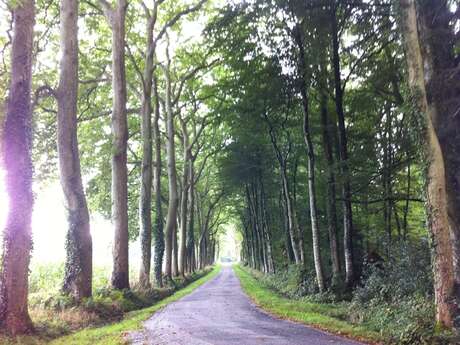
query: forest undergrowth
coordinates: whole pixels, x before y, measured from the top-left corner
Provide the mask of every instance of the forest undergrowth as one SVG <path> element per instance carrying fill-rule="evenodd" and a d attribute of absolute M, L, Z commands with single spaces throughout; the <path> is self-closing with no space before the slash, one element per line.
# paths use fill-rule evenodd
<path fill-rule="evenodd" d="M 17 344 L 48 344 L 53 340 L 73 333 L 82 329 L 91 329 L 116 323 L 130 317 L 131 312 L 146 310 L 173 295 L 178 291 L 182 291 L 192 283 L 208 275 L 212 270 L 212 266 L 183 277 L 176 277 L 168 284 L 161 288 L 153 287 L 149 289 L 141 289 L 135 281 L 131 289 L 117 290 L 109 288 L 108 282 L 110 274 L 110 269 L 105 267 L 96 267 L 94 271 L 93 296 L 78 303 L 70 296 L 62 293 L 60 286 L 64 272 L 64 264 L 48 263 L 46 264 L 35 264 L 29 278 L 30 290 L 29 298 L 30 314 L 35 326 L 35 333 L 31 335 L 18 337 L 14 339 L 3 337 L 0 333 L 0 344 L 4 345 Z M 137 272 L 132 272 L 133 276 Z"/>
<path fill-rule="evenodd" d="M 237 271 L 244 289 L 257 304 L 278 316 L 310 324 L 329 331 L 359 339 L 386 344 L 422 345 L 447 344 L 460 344 L 460 339 L 452 334 L 438 331 L 432 321 L 435 314 L 432 287 L 432 275 L 426 269 L 425 265 L 429 263 L 429 257 L 423 249 L 404 245 L 396 247 L 392 260 L 388 262 L 373 263 L 367 262 L 363 266 L 361 283 L 350 293 L 330 289 L 320 294 L 317 288 L 314 270 L 303 269 L 295 265 L 291 265 L 278 269 L 274 274 L 266 274 L 245 266 L 238 266 Z"/>

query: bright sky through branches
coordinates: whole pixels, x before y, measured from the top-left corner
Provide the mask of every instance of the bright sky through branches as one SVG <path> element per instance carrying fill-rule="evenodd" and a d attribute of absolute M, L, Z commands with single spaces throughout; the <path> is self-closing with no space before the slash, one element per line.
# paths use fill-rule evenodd
<path fill-rule="evenodd" d="M 65 257 L 65 235 L 68 227 L 65 214 L 62 189 L 58 180 L 48 181 L 49 182 L 34 181 L 35 200 L 32 223 L 33 243 L 32 261 L 39 262 L 63 262 Z M 113 228 L 110 221 L 95 213 L 91 213 L 91 229 L 93 241 L 94 265 L 109 266 L 112 261 L 112 248 Z M 201 40 L 201 34 L 207 18 L 199 17 L 192 21 L 183 21 L 180 35 L 172 31 L 169 35 L 171 52 L 174 56 L 174 50 L 184 42 L 192 42 Z M 8 209 L 8 203 L 4 180 L 4 172 L 0 164 L 0 244 Z M 9 27 L 10 13 L 7 9 L 5 3 L 0 2 L 0 41 L 7 40 Z M 37 65 L 45 65 L 49 68 L 58 69 L 59 55 L 54 55 L 52 48 L 50 51 L 41 51 L 38 55 Z M 136 266 L 140 259 L 140 245 L 137 241 L 130 243 L 130 262 Z M 9 57 L 9 49 L 5 49 L 3 55 L 0 51 L 0 72 L 6 71 Z M 94 37 L 80 24 L 79 40 L 95 41 Z M 158 53 L 160 61 L 165 57 L 165 42 L 160 42 Z M 38 22 L 34 30 L 42 33 L 48 29 Z M 140 22 L 138 27 L 141 32 L 144 27 L 144 23 Z M 0 120 L 3 116 L 0 96 Z M 88 181 L 88 176 L 84 176 L 84 181 Z M 34 84 L 40 82 L 34 80 Z"/>

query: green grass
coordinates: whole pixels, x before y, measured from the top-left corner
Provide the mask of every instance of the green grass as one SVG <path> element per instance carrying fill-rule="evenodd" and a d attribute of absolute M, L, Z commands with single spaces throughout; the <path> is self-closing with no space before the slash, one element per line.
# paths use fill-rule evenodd
<path fill-rule="evenodd" d="M 313 303 L 301 300 L 293 300 L 282 296 L 278 293 L 265 286 L 241 266 L 235 266 L 234 269 L 241 283 L 243 289 L 255 303 L 263 309 L 280 318 L 303 323 L 326 331 L 355 339 L 372 343 L 376 343 L 382 340 L 379 334 L 364 327 L 355 325 L 345 321 L 341 317 L 345 318 L 346 308 L 338 304 L 329 304 Z"/>
<path fill-rule="evenodd" d="M 142 323 L 150 317 L 157 311 L 170 303 L 175 301 L 187 295 L 200 286 L 215 277 L 221 269 L 218 265 L 208 274 L 195 281 L 184 288 L 179 290 L 170 296 L 147 308 L 127 313 L 122 321 L 101 327 L 93 328 L 87 328 L 66 336 L 55 339 L 50 341 L 36 336 L 31 336 L 19 337 L 13 340 L 8 340 L 0 336 L 0 344 L 5 345 L 33 345 L 40 344 L 63 345 L 120 345 L 125 344 L 124 335 L 130 331 L 138 330 L 142 328 Z"/>

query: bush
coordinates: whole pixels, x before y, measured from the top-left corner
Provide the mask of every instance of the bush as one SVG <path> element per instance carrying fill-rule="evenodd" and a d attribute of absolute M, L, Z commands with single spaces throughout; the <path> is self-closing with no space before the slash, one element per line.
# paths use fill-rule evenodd
<path fill-rule="evenodd" d="M 426 244 L 418 245 L 406 243 L 393 243 L 392 248 L 391 259 L 376 265 L 365 261 L 361 283 L 353 292 L 353 299 L 349 306 L 349 318 L 351 322 L 358 324 L 365 324 L 368 328 L 381 333 L 385 339 L 389 339 L 389 343 L 402 344 L 438 344 L 434 337 L 434 305 L 432 296 L 433 286 L 429 252 Z"/>
<path fill-rule="evenodd" d="M 348 310 L 349 320 L 356 324 L 363 324 L 368 328 L 376 332 L 380 332 L 385 339 L 388 339 L 388 343 L 401 344 L 429 344 L 428 340 L 432 342 L 434 331 L 434 309 L 432 300 L 422 297 L 410 296 L 396 302 L 390 303 L 381 301 L 374 299 L 367 303 L 363 304 L 355 300 L 349 304 Z"/>
<path fill-rule="evenodd" d="M 393 250 L 391 258 L 387 261 L 377 264 L 368 263 L 365 259 L 363 270 L 363 274 L 361 280 L 361 285 L 356 288 L 353 295 L 354 302 L 366 303 L 372 300 L 389 303 L 398 301 L 408 296 L 417 295 L 427 297 L 432 295 L 433 291 L 433 281 L 430 261 L 429 250 L 426 245 L 421 245 L 417 246 L 406 243 L 397 243 L 392 246 Z"/>
<path fill-rule="evenodd" d="M 280 270 L 273 274 L 260 275 L 259 278 L 266 286 L 277 291 L 290 298 L 298 298 L 318 292 L 316 285 L 316 281 L 314 272 L 308 271 L 297 265 L 291 265 L 285 270 Z"/>
<path fill-rule="evenodd" d="M 331 303 L 345 312 L 333 316 L 364 327 L 368 329 L 381 334 L 388 344 L 415 345 L 423 345 L 460 344 L 460 341 L 449 339 L 449 334 L 438 335 L 434 324 L 435 314 L 433 296 L 433 282 L 428 244 L 424 242 L 415 244 L 407 242 L 395 243 L 391 247 L 390 258 L 385 261 L 374 263 L 365 260 L 359 285 L 347 295 L 335 288 L 319 294 L 314 271 L 302 269 L 298 266 L 292 265 L 284 270 L 279 270 L 275 274 L 265 275 L 256 271 L 251 271 L 264 285 L 279 292 L 288 298 L 299 299 L 315 304 L 320 310 L 322 305 Z"/>

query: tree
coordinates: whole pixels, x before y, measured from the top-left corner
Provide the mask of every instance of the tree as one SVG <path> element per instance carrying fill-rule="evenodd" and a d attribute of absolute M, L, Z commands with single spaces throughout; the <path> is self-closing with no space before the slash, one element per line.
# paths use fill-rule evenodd
<path fill-rule="evenodd" d="M 67 233 L 66 246 L 67 257 L 65 267 L 65 274 L 63 286 L 63 290 L 73 296 L 78 300 L 92 295 L 92 241 L 90 231 L 89 214 L 82 182 L 77 135 L 77 109 L 78 87 L 78 0 L 62 0 L 60 13 L 61 19 L 61 49 L 62 55 L 60 65 L 60 79 L 59 86 L 55 93 L 58 105 L 58 146 L 61 184 L 64 192 L 68 217 L 69 228 Z"/>
<path fill-rule="evenodd" d="M 143 2 L 141 2 L 143 8 L 146 15 L 147 21 L 146 29 L 147 37 L 145 48 L 145 59 L 143 72 L 137 71 L 141 80 L 142 92 L 141 119 L 142 117 L 141 132 L 143 143 L 141 178 L 140 209 L 140 232 L 141 240 L 142 258 L 140 276 L 140 284 L 146 288 L 150 283 L 149 278 L 151 254 L 151 211 L 152 163 L 153 156 L 152 151 L 152 126 L 151 122 L 153 81 L 157 62 L 155 61 L 157 44 L 172 26 L 174 26 L 182 17 L 199 9 L 205 1 L 202 0 L 195 5 L 180 10 L 169 18 L 156 34 L 156 27 L 160 6 L 165 1 L 154 1 L 152 10 Z M 161 218 L 161 210 L 156 206 L 157 218 L 155 222 L 157 240 L 161 242 L 163 235 L 159 233 L 159 226 L 162 233 L 162 224 L 158 223 L 158 212 Z M 161 149 L 157 153 L 157 160 L 155 169 L 161 169 Z M 160 142 L 160 132 L 154 129 L 153 136 L 157 146 Z M 162 256 L 163 251 L 161 243 L 157 243 L 159 253 Z M 156 179 L 159 184 L 160 170 L 153 173 L 158 175 Z M 158 103 L 158 93 L 156 93 L 154 101 Z M 157 197 L 160 197 L 160 188 L 158 188 Z M 161 277 L 157 275 L 157 280 L 160 279 L 159 283 L 161 284 Z M 158 261 L 160 256 L 156 256 Z"/>
<path fill-rule="evenodd" d="M 126 0 L 117 0 L 115 8 L 105 0 L 99 0 L 112 30 L 112 76 L 113 98 L 112 121 L 112 198 L 112 217 L 114 225 L 113 264 L 113 269 L 111 281 L 112 286 L 117 289 L 129 288 L 129 253 L 128 212 L 128 196 L 127 149 L 128 133 L 126 103 L 127 95 L 126 85 L 125 62 L 125 21 L 126 11 L 128 4 Z"/>
<path fill-rule="evenodd" d="M 192 171 L 190 166 L 192 160 L 191 153 L 192 146 L 190 142 L 190 137 L 187 128 L 187 123 L 183 118 L 179 118 L 183 143 L 183 151 L 184 160 L 183 169 L 182 188 L 180 200 L 180 213 L 179 217 L 180 221 L 180 232 L 179 257 L 179 273 L 184 277 L 186 272 L 187 252 L 186 248 L 187 244 L 187 231 L 188 221 L 187 219 L 189 203 L 189 193 L 191 186 L 191 175 Z"/>
<path fill-rule="evenodd" d="M 163 286 L 162 275 L 163 258 L 165 249 L 163 226 L 161 184 L 161 171 L 162 167 L 161 154 L 161 145 L 159 124 L 160 114 L 160 109 L 158 93 L 157 79 L 155 75 L 153 78 L 153 92 L 155 99 L 153 130 L 153 136 L 155 151 L 155 162 L 153 174 L 154 184 L 153 182 L 155 197 L 155 216 L 154 227 L 155 231 L 154 233 L 155 237 L 154 272 L 155 281 L 158 286 Z"/>
<path fill-rule="evenodd" d="M 174 116 L 171 83 L 169 51 L 167 53 L 167 65 L 163 68 L 165 76 L 166 82 L 165 100 L 166 114 L 167 142 L 167 161 L 168 183 L 169 191 L 168 210 L 165 228 L 165 276 L 169 281 L 172 277 L 173 272 L 172 269 L 173 262 L 172 262 L 174 234 L 177 230 L 177 213 L 179 198 L 178 196 L 177 185 L 176 156 L 175 149 L 175 135 Z"/>
<path fill-rule="evenodd" d="M 341 188 L 343 211 L 344 245 L 345 263 L 345 281 L 347 286 L 351 287 L 355 282 L 354 255 L 353 241 L 354 237 L 353 228 L 350 179 L 347 134 L 345 123 L 345 115 L 343 107 L 343 88 L 341 78 L 341 65 L 339 51 L 340 46 L 339 37 L 339 29 L 338 25 L 337 12 L 339 8 L 338 2 L 334 0 L 330 8 L 331 18 L 332 56 L 332 65 L 334 73 L 334 84 L 336 111 L 338 120 L 339 155 L 341 171 L 341 176 L 343 180 Z"/>
<path fill-rule="evenodd" d="M 448 81 L 439 77 L 445 77 L 447 71 L 455 66 L 453 55 L 453 42 L 448 35 L 454 35 L 449 22 L 450 11 L 446 2 L 427 3 L 417 4 L 415 0 L 400 0 L 399 4 L 402 12 L 401 27 L 404 38 L 409 81 L 416 110 L 423 118 L 423 129 L 425 153 L 425 159 L 427 166 L 427 204 L 428 224 L 432 235 L 434 284 L 436 311 L 436 319 L 440 326 L 450 328 L 455 327 L 455 320 L 459 315 L 458 301 L 459 294 L 455 279 L 457 267 L 457 246 L 459 223 L 454 212 L 459 207 L 457 190 L 458 186 L 457 172 L 452 168 L 457 166 L 458 157 L 452 153 L 458 151 L 458 140 L 449 129 L 458 128 L 458 123 L 447 101 L 458 100 L 459 91 L 458 84 L 450 85 Z"/>
<path fill-rule="evenodd" d="M 330 249 L 330 253 L 332 265 L 332 280 L 331 284 L 333 288 L 341 285 L 342 275 L 339 253 L 339 245 L 337 239 L 337 219 L 336 196 L 336 184 L 335 163 L 333 151 L 331 123 L 328 112 L 328 93 L 324 72 L 325 66 L 321 65 L 318 72 L 319 76 L 320 109 L 322 133 L 324 150 L 324 154 L 327 164 L 326 170 L 327 178 L 327 203 L 326 210 Z M 320 64 L 324 63 L 322 60 Z"/>
<path fill-rule="evenodd" d="M 317 210 L 315 178 L 315 156 L 309 120 L 309 101 L 307 91 L 308 86 L 306 81 L 307 75 L 305 49 L 300 25 L 297 25 L 294 31 L 294 37 L 299 51 L 298 62 L 299 85 L 302 101 L 302 108 L 304 117 L 303 122 L 303 131 L 304 139 L 307 151 L 308 161 L 307 165 L 308 177 L 308 186 L 310 213 L 312 236 L 314 261 L 317 281 L 320 292 L 325 291 L 325 286 L 324 277 L 321 259 L 321 252 L 319 240 L 318 210 Z"/>
<path fill-rule="evenodd" d="M 180 115 L 179 119 L 181 131 L 183 148 L 183 165 L 182 188 L 180 199 L 180 213 L 179 217 L 180 221 L 179 273 L 185 275 L 187 268 L 187 261 L 190 262 L 191 258 L 187 252 L 187 242 L 189 242 L 188 247 L 192 246 L 194 242 L 193 231 L 194 185 L 196 184 L 193 165 L 200 151 L 201 147 L 197 148 L 195 153 L 192 152 L 207 125 L 207 117 L 203 118 L 198 129 L 197 128 L 196 119 L 192 119 L 192 115 L 189 115 L 185 118 Z M 198 114 L 198 105 L 196 100 L 193 101 L 194 105 L 192 109 L 194 115 Z M 193 136 L 190 135 L 187 125 L 192 122 L 192 130 Z M 191 222 L 189 224 L 189 218 L 191 218 Z"/>
<path fill-rule="evenodd" d="M 302 264 L 301 260 L 303 247 L 300 247 L 298 243 L 299 233 L 300 230 L 297 223 L 297 216 L 293 205 L 287 169 L 289 154 L 290 156 L 292 149 L 291 135 L 287 132 L 287 148 L 283 151 L 278 143 L 278 141 L 273 126 L 270 122 L 266 113 L 264 113 L 264 117 L 269 127 L 269 133 L 274 151 L 279 164 L 281 181 L 281 187 L 285 210 L 287 243 L 286 248 L 287 252 L 292 251 L 293 256 L 296 264 Z M 284 131 L 285 126 L 283 122 L 282 128 Z"/>
<path fill-rule="evenodd" d="M 152 236 L 152 214 L 151 210 L 152 192 L 152 164 L 153 160 L 152 143 L 152 97 L 155 49 L 155 43 L 153 34 L 158 12 L 158 2 L 155 2 L 152 13 L 144 4 L 145 11 L 147 16 L 147 39 L 144 70 L 141 76 L 142 85 L 141 126 L 141 134 L 143 143 L 142 152 L 141 184 L 139 208 L 141 247 L 142 256 L 139 277 L 139 285 L 147 289 L 150 285 L 151 248 Z"/>
<path fill-rule="evenodd" d="M 0 327 L 12 335 L 30 332 L 33 327 L 28 312 L 28 279 L 30 256 L 32 246 L 31 233 L 31 222 L 33 206 L 31 144 L 32 146 L 32 124 L 31 93 L 33 45 L 33 32 L 35 20 L 35 5 L 33 0 L 25 0 L 15 5 L 13 12 L 13 20 L 14 26 L 12 46 L 11 75 L 9 94 L 4 131 L 4 140 L 3 153 L 9 204 L 8 214 L 3 239 L 2 269 L 0 273 Z"/>

